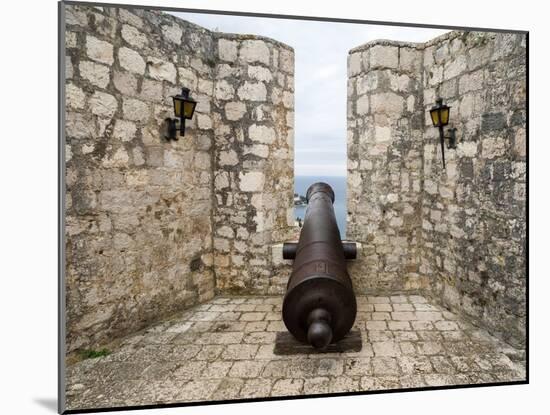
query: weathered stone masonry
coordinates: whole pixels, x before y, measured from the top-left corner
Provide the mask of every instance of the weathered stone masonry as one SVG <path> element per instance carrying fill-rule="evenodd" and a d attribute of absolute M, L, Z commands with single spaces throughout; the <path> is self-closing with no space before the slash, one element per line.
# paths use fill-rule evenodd
<path fill-rule="evenodd" d="M 399 48 L 394 42 L 381 41 L 353 50 L 349 56 L 348 109 L 348 238 L 359 240 L 363 245 L 361 259 L 352 264 L 351 271 L 356 286 L 368 291 L 392 291 L 421 289 L 427 286 L 427 277 L 419 272 L 421 258 L 420 229 L 423 130 L 422 101 L 418 96 L 422 90 L 422 80 L 419 75 L 422 61 L 421 52 L 415 46 Z"/>
<path fill-rule="evenodd" d="M 358 283 L 379 291 L 398 289 L 427 291 L 448 308 L 467 316 L 514 345 L 521 345 L 525 342 L 526 214 L 525 207 L 526 129 L 526 35 L 467 32 L 453 32 L 423 44 L 376 41 L 353 49 L 349 55 L 348 162 L 348 183 L 349 237 L 364 242 L 363 255 L 354 267 L 364 279 Z M 451 123 L 458 128 L 458 149 L 446 151 L 447 169 L 443 171 L 437 130 L 432 127 L 428 112 L 439 95 L 451 106 Z"/>
<path fill-rule="evenodd" d="M 271 252 L 274 243 L 290 239 L 293 222 L 293 177 L 294 141 L 293 133 L 294 81 L 294 55 L 292 49 L 278 42 L 253 36 L 231 35 L 220 35 L 218 42 L 219 60 L 215 68 L 214 98 L 215 162 L 214 195 L 216 208 L 214 218 L 215 233 L 214 244 L 217 284 L 220 289 L 229 292 L 262 294 L 283 292 L 288 276 L 288 265 L 281 261 L 272 262 L 275 253 Z"/>
<path fill-rule="evenodd" d="M 213 32 L 166 14 L 136 9 L 66 6 L 66 207 L 67 351 L 97 346 L 137 330 L 161 318 L 221 294 L 282 294 L 290 271 L 275 245 L 293 237 L 294 57 L 292 48 L 271 39 Z M 514 345 L 522 345 L 525 331 L 525 35 L 453 32 L 422 45 L 378 40 L 351 50 L 349 58 L 348 109 L 348 237 L 363 243 L 359 259 L 349 265 L 357 293 L 423 292 L 452 310 L 467 316 Z M 196 113 L 181 140 L 171 143 L 162 138 L 163 119 L 173 115 L 171 97 L 185 85 L 198 102 Z M 426 114 L 438 95 L 452 106 L 451 120 L 458 129 L 459 148 L 447 151 L 447 169 L 443 172 L 437 134 Z"/>
<path fill-rule="evenodd" d="M 279 261 L 273 266 L 270 246 L 287 238 L 291 230 L 293 183 L 293 50 L 271 39 L 215 33 L 169 15 L 136 9 L 66 6 L 66 193 L 67 351 L 96 346 L 136 330 L 162 317 L 213 297 L 217 290 L 247 290 L 259 293 L 282 291 L 281 280 L 271 270 L 289 266 Z M 162 120 L 173 115 L 171 97 L 184 85 L 198 102 L 194 118 L 187 123 L 186 136 L 173 143 L 162 139 Z"/>

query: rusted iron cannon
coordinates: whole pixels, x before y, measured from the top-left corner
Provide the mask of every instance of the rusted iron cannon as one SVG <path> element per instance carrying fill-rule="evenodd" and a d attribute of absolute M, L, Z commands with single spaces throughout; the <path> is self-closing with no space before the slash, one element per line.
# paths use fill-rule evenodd
<path fill-rule="evenodd" d="M 310 344 L 317 349 L 325 349 L 329 344 L 338 342 L 349 332 L 355 320 L 357 308 L 351 280 L 347 271 L 346 259 L 356 259 L 356 245 L 350 242 L 342 243 L 333 208 L 334 192 L 328 184 L 319 182 L 310 186 L 306 195 L 308 204 L 298 243 L 284 243 L 282 256 L 286 259 L 294 259 L 293 270 L 289 279 L 282 309 L 283 319 L 288 330 L 299 341 Z"/>

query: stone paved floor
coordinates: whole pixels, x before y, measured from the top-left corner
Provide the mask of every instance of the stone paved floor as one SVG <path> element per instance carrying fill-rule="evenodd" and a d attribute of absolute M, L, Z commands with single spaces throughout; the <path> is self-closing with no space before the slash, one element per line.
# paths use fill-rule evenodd
<path fill-rule="evenodd" d="M 67 369 L 67 403 L 69 409 L 248 398 L 464 384 L 525 380 L 525 371 L 522 353 L 450 313 L 430 304 L 421 296 L 398 295 L 389 297 L 358 297 L 358 313 L 354 329 L 361 330 L 363 345 L 361 352 L 277 356 L 273 354 L 276 332 L 286 331 L 281 319 L 281 297 L 218 297 L 123 341 L 119 348 L 106 357 L 85 360 L 71 366 Z"/>

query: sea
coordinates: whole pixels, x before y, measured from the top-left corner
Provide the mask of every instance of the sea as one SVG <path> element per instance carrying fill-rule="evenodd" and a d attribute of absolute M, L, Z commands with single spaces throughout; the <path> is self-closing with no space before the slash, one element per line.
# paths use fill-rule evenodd
<path fill-rule="evenodd" d="M 324 182 L 330 185 L 334 191 L 335 195 L 334 209 L 337 223 L 342 239 L 346 239 L 346 218 L 347 214 L 346 193 L 346 176 L 295 176 L 295 192 L 302 196 L 306 196 L 307 189 L 314 183 L 319 182 Z M 304 218 L 307 206 L 295 206 L 295 217 L 303 219 Z"/>

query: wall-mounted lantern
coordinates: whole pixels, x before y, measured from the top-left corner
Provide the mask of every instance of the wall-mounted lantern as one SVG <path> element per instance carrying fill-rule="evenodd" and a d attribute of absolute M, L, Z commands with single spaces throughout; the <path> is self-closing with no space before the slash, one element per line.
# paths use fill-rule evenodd
<path fill-rule="evenodd" d="M 452 149 L 456 148 L 456 128 L 449 128 L 449 136 L 445 136 L 443 127 L 448 125 L 450 116 L 450 109 L 451 107 L 444 104 L 442 98 L 437 98 L 435 106 L 430 109 L 430 114 L 433 126 L 439 129 L 440 140 L 442 153 L 443 166 L 445 170 L 444 142 L 445 139 L 449 140 L 447 147 L 448 149 Z"/>
<path fill-rule="evenodd" d="M 165 138 L 169 140 L 178 140 L 177 135 L 178 128 L 181 136 L 185 136 L 185 119 L 192 119 L 197 102 L 189 97 L 190 89 L 183 87 L 181 93 L 172 97 L 173 98 L 174 112 L 177 119 L 169 118 L 165 118 L 165 126 L 166 130 L 165 134 Z M 179 128 L 177 127 L 178 119 L 179 117 Z"/>

